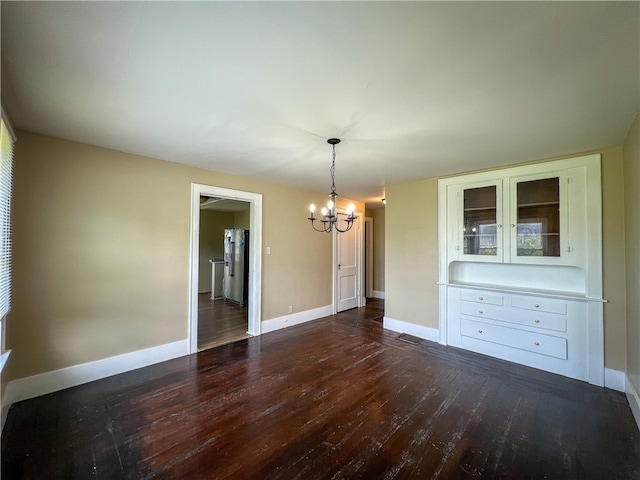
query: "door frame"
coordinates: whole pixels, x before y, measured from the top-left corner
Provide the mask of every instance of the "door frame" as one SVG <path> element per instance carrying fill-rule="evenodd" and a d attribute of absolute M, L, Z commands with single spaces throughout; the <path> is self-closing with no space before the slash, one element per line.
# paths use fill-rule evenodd
<path fill-rule="evenodd" d="M 364 219 L 364 212 L 360 212 L 356 211 L 355 214 L 357 218 L 352 228 L 356 228 L 356 241 L 357 276 L 356 281 L 357 289 L 358 307 L 363 307 L 366 303 L 363 288 L 363 274 L 364 252 L 363 243 L 364 239 L 363 230 L 364 232 L 363 223 L 359 220 Z M 337 250 L 338 246 L 337 237 L 338 233 L 335 229 L 332 234 L 333 244 L 333 261 L 332 290 L 332 309 L 334 316 L 337 312 L 338 302 L 338 296 L 337 292 L 338 284 L 337 278 L 338 274 L 338 254 Z M 346 214 L 346 209 L 337 208 L 336 211 Z"/>
<path fill-rule="evenodd" d="M 188 335 L 189 345 L 189 354 L 197 353 L 198 311 L 199 240 L 200 214 L 200 197 L 205 196 L 222 198 L 246 202 L 250 204 L 250 213 L 249 270 L 248 321 L 248 333 L 254 336 L 261 335 L 261 283 L 262 203 L 262 195 L 260 194 L 207 185 L 191 183 L 191 211 L 189 287 Z"/>

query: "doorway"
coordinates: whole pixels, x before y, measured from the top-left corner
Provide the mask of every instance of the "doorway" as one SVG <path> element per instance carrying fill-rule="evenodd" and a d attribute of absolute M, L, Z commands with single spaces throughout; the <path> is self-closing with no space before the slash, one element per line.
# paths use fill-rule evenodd
<path fill-rule="evenodd" d="M 349 231 L 342 233 L 334 232 L 334 313 L 366 305 L 363 294 L 363 258 L 363 235 L 361 225 L 362 213 L 357 213 L 358 219 L 354 221 L 353 226 Z M 337 213 L 344 215 L 344 210 Z"/>
<path fill-rule="evenodd" d="M 190 268 L 189 347 L 191 353 L 220 344 L 229 342 L 225 338 L 235 337 L 234 340 L 260 334 L 261 264 L 262 196 L 258 194 L 192 183 L 191 240 Z M 243 211 L 238 215 L 242 220 L 233 223 L 246 228 L 251 236 L 248 245 L 246 260 L 248 267 L 246 271 L 246 301 L 225 301 L 237 299 L 235 295 L 226 294 L 220 291 L 220 274 L 216 275 L 216 266 L 213 262 L 207 267 L 209 260 L 224 263 L 224 237 L 220 238 L 219 248 L 213 245 L 212 250 L 201 253 L 201 229 L 212 228 L 201 220 L 201 211 L 220 212 L 219 218 L 224 219 L 224 211 Z M 210 283 L 203 280 L 202 275 L 209 275 Z M 230 224 L 225 227 L 218 225 L 217 230 L 235 226 Z M 201 258 L 204 254 L 213 258 Z M 205 321 L 199 322 L 200 316 Z M 207 289 L 207 283 L 212 286 Z"/>
<path fill-rule="evenodd" d="M 251 240 L 250 221 L 250 203 L 226 198 L 200 196 L 199 257 L 198 298 L 198 351 L 237 341 L 251 336 L 248 332 L 248 253 Z"/>

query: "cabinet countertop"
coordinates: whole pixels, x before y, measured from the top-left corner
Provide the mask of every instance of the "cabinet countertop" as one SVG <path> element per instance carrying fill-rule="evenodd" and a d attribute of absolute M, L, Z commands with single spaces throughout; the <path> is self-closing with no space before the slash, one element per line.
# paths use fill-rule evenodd
<path fill-rule="evenodd" d="M 513 287 L 509 287 L 491 284 L 483 284 L 459 282 L 437 282 L 437 284 L 451 287 L 464 288 L 479 290 L 492 291 L 510 294 L 521 295 L 534 295 L 542 297 L 577 301 L 606 303 L 607 299 L 587 297 L 578 293 L 572 292 L 551 291 L 545 290 L 521 288 L 514 289 Z"/>

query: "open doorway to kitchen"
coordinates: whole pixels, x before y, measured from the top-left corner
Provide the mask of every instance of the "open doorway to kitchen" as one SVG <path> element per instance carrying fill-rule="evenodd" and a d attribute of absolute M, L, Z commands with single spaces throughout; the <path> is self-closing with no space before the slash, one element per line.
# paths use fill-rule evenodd
<path fill-rule="evenodd" d="M 205 185 L 192 184 L 191 273 L 189 321 L 189 340 L 191 353 L 260 334 L 261 195 Z"/>
<path fill-rule="evenodd" d="M 250 337 L 248 325 L 248 255 L 251 241 L 250 228 L 250 203 L 233 199 L 204 196 L 200 196 L 199 260 L 198 291 L 198 340 L 197 347 L 199 351 Z"/>

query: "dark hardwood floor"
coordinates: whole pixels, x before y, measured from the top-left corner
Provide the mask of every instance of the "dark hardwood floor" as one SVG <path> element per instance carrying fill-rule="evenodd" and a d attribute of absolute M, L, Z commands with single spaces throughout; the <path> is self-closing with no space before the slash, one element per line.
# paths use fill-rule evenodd
<path fill-rule="evenodd" d="M 640 435 L 623 394 L 554 375 L 425 341 L 398 338 L 398 334 L 382 329 L 382 303 L 376 300 L 365 307 L 241 341 L 16 404 L 10 410 L 2 438 L 2 479 L 350 479 L 515 478 L 538 479 L 640 479 Z"/>
<path fill-rule="evenodd" d="M 204 293 L 198 295 L 198 349 L 199 351 L 251 337 L 247 332 L 248 328 L 248 308 L 220 299 L 212 300 L 210 294 Z"/>

